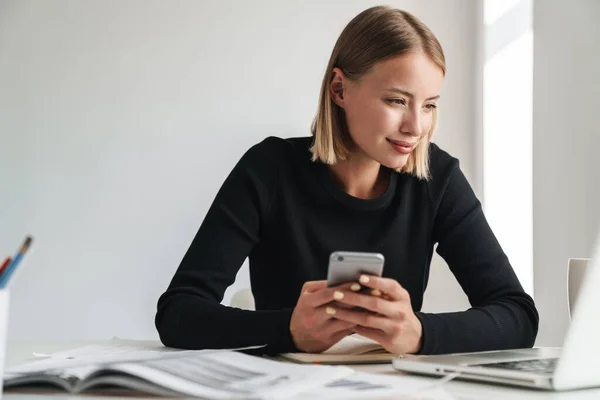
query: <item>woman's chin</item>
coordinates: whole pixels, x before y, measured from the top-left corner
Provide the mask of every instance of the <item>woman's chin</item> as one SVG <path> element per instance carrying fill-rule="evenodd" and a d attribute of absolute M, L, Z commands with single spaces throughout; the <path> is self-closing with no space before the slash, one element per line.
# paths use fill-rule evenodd
<path fill-rule="evenodd" d="M 380 161 L 380 164 L 386 167 L 391 169 L 398 170 L 402 169 L 408 161 L 409 155 L 403 155 L 401 156 L 387 157 L 384 159 Z"/>

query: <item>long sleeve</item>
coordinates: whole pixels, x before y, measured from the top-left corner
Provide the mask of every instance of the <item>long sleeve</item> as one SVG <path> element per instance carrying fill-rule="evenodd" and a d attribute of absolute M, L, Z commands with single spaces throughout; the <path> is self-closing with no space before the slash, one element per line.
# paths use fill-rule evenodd
<path fill-rule="evenodd" d="M 224 182 L 190 246 L 183 258 L 166 292 L 159 298 L 155 323 L 161 340 L 166 346 L 189 349 L 230 348 L 259 345 L 267 345 L 265 352 L 293 351 L 295 347 L 289 329 L 292 309 L 268 311 L 250 311 L 220 305 L 224 292 L 234 281 L 239 268 L 260 240 L 261 230 L 268 219 L 277 184 L 277 168 L 273 168 L 273 158 L 277 156 L 277 152 L 271 151 L 268 139 L 249 150 L 241 159 Z"/>
<path fill-rule="evenodd" d="M 438 243 L 437 251 L 446 261 L 468 298 L 472 307 L 468 311 L 441 314 L 417 313 L 423 327 L 423 344 L 420 354 L 435 354 L 531 347 L 537 334 L 539 317 L 532 298 L 525 293 L 508 259 L 489 226 L 483 213 L 480 203 L 459 167 L 458 160 L 453 159 L 441 168 L 447 178 L 440 181 L 432 189 L 433 206 L 436 211 L 433 230 L 434 241 Z"/>

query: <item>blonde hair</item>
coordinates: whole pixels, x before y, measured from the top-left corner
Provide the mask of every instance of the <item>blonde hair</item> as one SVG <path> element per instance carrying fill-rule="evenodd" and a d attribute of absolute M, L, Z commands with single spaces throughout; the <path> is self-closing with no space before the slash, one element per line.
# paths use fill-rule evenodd
<path fill-rule="evenodd" d="M 329 89 L 333 75 L 333 68 L 340 68 L 347 78 L 356 82 L 377 63 L 411 51 L 421 51 L 431 59 L 445 74 L 446 70 L 443 50 L 438 40 L 428 27 L 417 18 L 408 12 L 386 6 L 376 6 L 362 12 L 354 18 L 350 22 L 343 30 L 334 47 L 322 82 L 318 109 L 311 128 L 315 140 L 311 149 L 313 161 L 320 161 L 327 164 L 332 164 L 348 158 L 353 142 L 348 131 L 344 110 L 332 101 Z M 429 179 L 429 144 L 437 123 L 437 111 L 433 108 L 433 124 L 428 134 L 421 138 L 418 144 L 410 155 L 405 165 L 396 171 L 411 174 L 422 179 Z"/>

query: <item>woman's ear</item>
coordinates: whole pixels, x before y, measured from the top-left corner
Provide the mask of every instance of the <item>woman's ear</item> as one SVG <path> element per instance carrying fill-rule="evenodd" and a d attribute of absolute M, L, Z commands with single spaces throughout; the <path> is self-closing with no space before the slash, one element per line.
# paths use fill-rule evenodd
<path fill-rule="evenodd" d="M 331 99 L 337 105 L 342 108 L 344 108 L 345 100 L 344 94 L 345 94 L 347 80 L 344 74 L 340 69 L 336 67 L 332 72 L 333 76 L 329 87 Z"/>

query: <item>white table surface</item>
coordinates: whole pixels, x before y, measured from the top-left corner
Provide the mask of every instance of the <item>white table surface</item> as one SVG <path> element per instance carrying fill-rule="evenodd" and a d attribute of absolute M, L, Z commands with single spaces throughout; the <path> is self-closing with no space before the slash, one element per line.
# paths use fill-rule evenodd
<path fill-rule="evenodd" d="M 591 389 L 558 393 L 514 388 L 496 385 L 475 383 L 462 381 L 451 381 L 440 387 L 443 400 L 453 399 L 458 400 L 515 400 L 520 399 L 569 400 L 600 400 L 600 389 Z M 8 341 L 7 348 L 5 366 L 10 367 L 29 360 L 33 359 L 33 352 L 50 353 L 100 342 L 86 341 L 71 341 L 67 342 L 47 341 Z M 24 400 L 28 399 L 45 400 L 54 399 L 58 400 L 95 399 L 101 400 L 104 398 L 117 399 L 117 396 L 81 395 L 72 395 L 54 392 L 45 394 L 16 393 L 9 391 L 1 396 L 7 400 Z M 374 365 L 368 365 L 352 366 L 358 370 L 372 373 L 391 374 L 399 374 L 388 364 L 378 364 Z M 407 397 L 394 397 L 395 400 L 405 399 L 415 400 L 419 399 L 426 400 L 435 400 L 435 397 L 413 396 Z M 156 344 L 156 341 L 140 341 L 140 343 Z M 158 397 L 145 397 L 156 400 Z M 132 399 L 131 396 L 122 398 Z M 143 395 L 135 398 L 144 398 Z"/>

